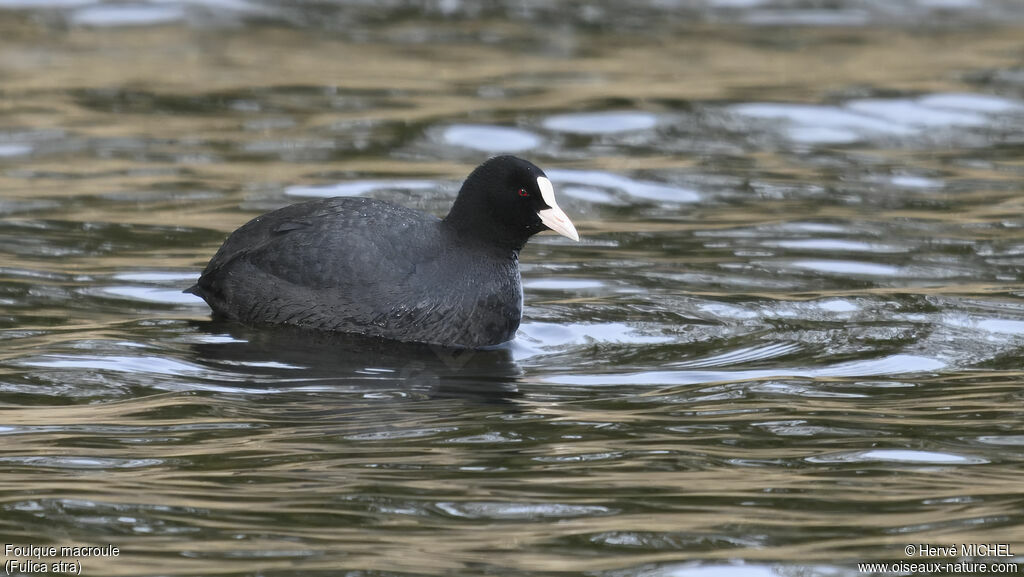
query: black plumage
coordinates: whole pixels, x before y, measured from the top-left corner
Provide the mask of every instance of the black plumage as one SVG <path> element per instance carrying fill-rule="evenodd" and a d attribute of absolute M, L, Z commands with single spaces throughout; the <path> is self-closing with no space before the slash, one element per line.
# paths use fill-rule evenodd
<path fill-rule="evenodd" d="M 476 348 L 513 339 L 522 315 L 522 295 L 517 254 L 532 234 L 551 228 L 578 241 L 575 229 L 554 201 L 552 188 L 540 168 L 513 156 L 494 157 L 477 168 L 465 181 L 449 214 L 443 219 L 387 202 L 357 197 L 330 198 L 295 204 L 255 218 L 231 234 L 207 266 L 197 283 L 186 291 L 202 297 L 217 315 L 252 325 L 281 324 L 311 329 L 363 334 L 397 340 Z"/>

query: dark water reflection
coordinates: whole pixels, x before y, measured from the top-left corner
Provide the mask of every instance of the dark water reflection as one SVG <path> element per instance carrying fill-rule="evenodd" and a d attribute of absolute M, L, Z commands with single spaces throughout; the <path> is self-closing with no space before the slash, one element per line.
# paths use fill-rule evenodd
<path fill-rule="evenodd" d="M 232 323 L 208 322 L 198 324 L 199 330 L 214 332 L 227 331 L 227 335 L 215 334 L 192 345 L 195 360 L 213 371 L 232 372 L 244 368 L 247 381 L 269 384 L 278 389 L 340 391 L 349 389 L 370 395 L 383 396 L 389 393 L 434 398 L 450 396 L 497 402 L 508 400 L 518 395 L 516 380 L 521 371 L 514 362 L 508 345 L 482 350 L 452 349 L 438 346 L 394 342 L 353 335 L 314 334 L 286 329 L 258 330 L 242 327 Z"/>
<path fill-rule="evenodd" d="M 355 3 L 0 1 L 0 536 L 10 544 L 114 544 L 120 557 L 82 559 L 86 575 L 518 575 L 679 576 L 857 575 L 856 562 L 918 560 L 1023 563 L 1024 363 L 1024 75 L 1021 71 L 1022 4 L 1010 0 L 794 2 L 768 0 L 582 4 L 514 2 Z M 183 293 L 228 232 L 259 212 L 310 197 L 363 194 L 443 214 L 465 174 L 488 155 L 507 152 L 528 156 L 548 171 L 583 240 L 537 237 L 522 253 L 526 316 L 516 342 L 490 351 L 461 352 L 360 339 L 251 329 L 210 321 L 204 304 Z M 1009 543 L 1011 558 L 906 557 L 907 544 Z"/>

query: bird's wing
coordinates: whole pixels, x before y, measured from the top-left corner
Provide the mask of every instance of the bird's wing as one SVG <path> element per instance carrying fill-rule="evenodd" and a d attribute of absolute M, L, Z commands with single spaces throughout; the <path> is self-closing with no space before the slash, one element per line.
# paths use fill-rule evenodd
<path fill-rule="evenodd" d="M 210 262 L 200 282 L 213 280 L 238 261 L 244 261 L 262 273 L 297 286 L 313 289 L 344 289 L 359 286 L 392 286 L 403 283 L 417 268 L 435 259 L 437 219 L 397 205 L 360 198 L 338 198 L 290 206 L 254 219 L 233 233 Z"/>

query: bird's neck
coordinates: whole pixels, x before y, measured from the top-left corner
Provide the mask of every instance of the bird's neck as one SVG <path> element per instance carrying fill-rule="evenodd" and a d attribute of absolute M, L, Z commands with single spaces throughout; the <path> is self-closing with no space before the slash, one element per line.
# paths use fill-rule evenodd
<path fill-rule="evenodd" d="M 528 240 L 530 235 L 523 231 L 516 230 L 503 223 L 497 221 L 488 213 L 484 207 L 469 207 L 456 201 L 448 215 L 442 221 L 443 225 L 456 234 L 465 241 L 470 241 L 479 245 L 491 247 L 506 253 L 512 253 L 515 258 Z"/>

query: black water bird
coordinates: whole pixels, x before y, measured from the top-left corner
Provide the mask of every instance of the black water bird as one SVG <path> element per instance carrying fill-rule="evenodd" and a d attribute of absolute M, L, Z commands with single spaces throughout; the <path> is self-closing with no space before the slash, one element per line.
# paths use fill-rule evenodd
<path fill-rule="evenodd" d="M 339 197 L 299 203 L 257 217 L 233 232 L 213 257 L 196 284 L 185 291 L 203 297 L 217 316 L 251 325 L 276 324 L 456 347 L 485 347 L 513 339 L 522 317 L 522 294 L 517 255 L 532 235 L 549 229 L 578 242 L 577 229 L 555 201 L 553 186 L 542 170 L 530 162 L 511 156 L 491 158 L 475 169 L 464 182 L 448 215 L 444 219 L 387 202 L 359 197 Z"/>

